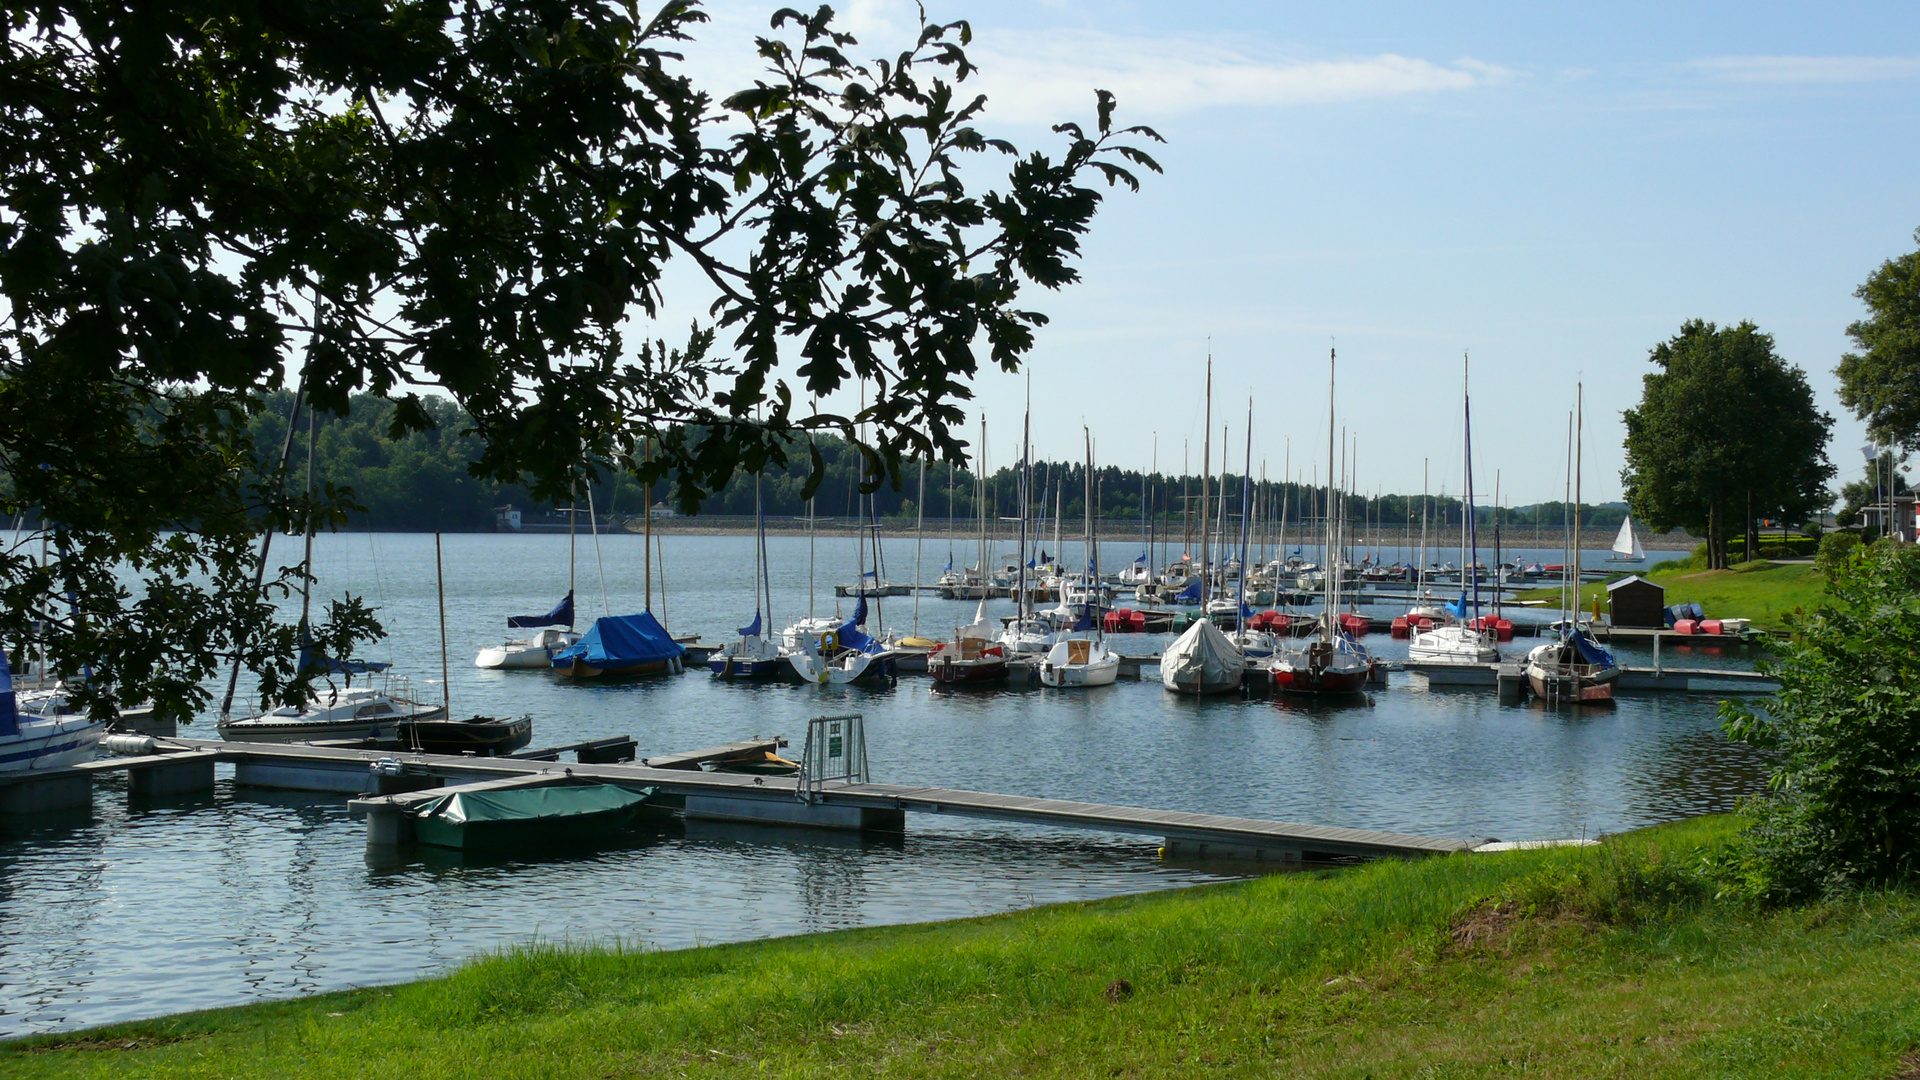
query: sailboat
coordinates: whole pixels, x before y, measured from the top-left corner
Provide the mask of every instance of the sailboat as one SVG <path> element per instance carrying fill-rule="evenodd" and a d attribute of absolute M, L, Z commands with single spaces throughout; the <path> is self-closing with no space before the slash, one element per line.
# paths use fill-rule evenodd
<path fill-rule="evenodd" d="M 577 506 L 569 509 L 569 590 L 564 599 L 545 615 L 509 617 L 506 624 L 509 629 L 533 629 L 539 631 L 530 637 L 506 640 L 502 645 L 483 648 L 475 657 L 474 666 L 484 669 L 551 669 L 552 654 L 577 642 L 581 636 L 572 629 L 575 619 L 575 593 L 574 576 L 577 527 Z"/>
<path fill-rule="evenodd" d="M 1489 664 L 1499 661 L 1496 631 L 1486 628 L 1480 614 L 1479 586 L 1480 576 L 1476 573 L 1464 573 L 1460 597 L 1445 607 L 1452 619 L 1447 624 L 1412 631 L 1409 641 L 1409 659 L 1465 664 Z M 1465 500 L 1463 505 L 1461 558 L 1463 566 L 1478 567 L 1477 530 L 1473 499 L 1470 403 L 1463 358 L 1463 387 L 1465 446 Z M 1472 602 L 1468 602 L 1467 580 L 1471 578 Z"/>
<path fill-rule="evenodd" d="M 388 675 L 390 663 L 337 659 L 315 648 L 309 633 L 314 529 L 311 517 L 306 524 L 302 571 L 302 610 L 298 627 L 301 649 L 296 668 L 299 675 L 325 677 L 329 687 L 324 692 L 314 689 L 302 704 L 284 706 L 260 715 L 235 719 L 224 713 L 231 701 L 230 695 L 215 729 L 227 741 L 295 743 L 317 740 L 370 740 L 390 743 L 398 739 L 402 723 L 445 718 L 445 708 L 414 700 L 409 682 Z M 309 410 L 306 490 L 312 491 L 317 418 Z M 381 676 L 381 685 L 352 685 L 355 675 Z M 343 676 L 341 685 L 334 685 L 331 676 Z M 263 563 L 268 549 L 262 547 Z"/>
<path fill-rule="evenodd" d="M 1330 349 L 1329 427 L 1329 472 L 1325 541 L 1327 571 L 1324 576 L 1323 608 L 1314 632 L 1305 640 L 1289 648 L 1276 650 L 1267 668 L 1277 690 L 1294 693 L 1329 694 L 1357 693 L 1363 691 L 1374 670 L 1372 656 L 1339 625 L 1340 592 L 1348 576 L 1336 556 L 1340 546 L 1338 500 L 1336 494 L 1334 408 L 1334 355 Z"/>
<path fill-rule="evenodd" d="M 714 678 L 743 681 L 767 681 L 786 677 L 792 670 L 778 644 L 763 633 L 763 628 L 771 613 L 771 606 L 761 474 L 755 473 L 756 536 L 754 593 L 755 611 L 752 623 L 739 629 L 739 639 L 709 657 L 709 666 Z"/>
<path fill-rule="evenodd" d="M 1160 664 L 1163 687 L 1177 693 L 1201 695 L 1229 692 L 1240 688 L 1245 678 L 1245 656 L 1227 636 L 1202 614 L 1163 653 Z M 1210 481 L 1211 383 L 1211 356 L 1207 363 L 1204 429 L 1201 510 L 1203 529 L 1200 575 L 1188 585 L 1204 611 L 1211 574 L 1211 547 L 1204 534 Z"/>
<path fill-rule="evenodd" d="M 1632 517 L 1628 515 L 1622 522 L 1620 529 L 1612 545 L 1611 552 L 1606 561 L 1612 563 L 1643 563 L 1646 559 L 1646 555 L 1633 529 Z"/>
<path fill-rule="evenodd" d="M 645 519 L 643 554 L 645 600 L 642 612 L 630 615 L 600 617 L 579 641 L 554 653 L 550 666 L 557 675 L 578 679 L 610 679 L 682 673 L 687 651 L 652 614 L 652 514 L 649 509 Z M 651 490 L 645 503 L 651 507 Z"/>
<path fill-rule="evenodd" d="M 975 621 L 970 625 L 956 628 L 953 640 L 939 644 L 927 657 L 927 669 L 936 682 L 947 684 L 962 684 L 996 682 L 1007 677 L 1009 670 L 1007 650 L 995 640 L 999 629 L 985 613 L 986 600 L 981 599 L 977 608 Z"/>
<path fill-rule="evenodd" d="M 1532 649 L 1527 656 L 1526 675 L 1534 694 L 1552 703 L 1611 701 L 1613 685 L 1621 673 L 1616 659 L 1596 642 L 1578 620 L 1579 596 L 1579 489 L 1583 416 L 1583 389 L 1577 384 L 1577 425 L 1570 425 L 1569 461 L 1574 512 L 1568 526 L 1566 553 L 1562 567 L 1562 620 L 1558 623 L 1559 639 Z"/>
<path fill-rule="evenodd" d="M 1067 688 L 1109 685 L 1117 680 L 1120 658 L 1105 642 L 1100 607 L 1096 600 L 1078 606 L 1079 621 L 1048 650 L 1039 668 L 1040 682 L 1048 687 Z M 1087 511 L 1083 516 L 1086 532 L 1086 546 L 1089 556 L 1088 581 L 1098 582 L 1098 551 L 1093 532 L 1093 459 L 1090 432 L 1083 428 L 1087 441 L 1086 500 Z M 1090 629 L 1091 638 L 1082 635 Z M 1063 593 L 1063 607 L 1067 603 Z"/>

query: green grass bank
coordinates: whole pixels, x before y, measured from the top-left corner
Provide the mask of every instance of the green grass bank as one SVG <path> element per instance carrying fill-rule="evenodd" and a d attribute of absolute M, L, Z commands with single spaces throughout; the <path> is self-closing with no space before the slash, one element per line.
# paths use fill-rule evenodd
<path fill-rule="evenodd" d="M 1240 1077 L 1890 1077 L 1920 1074 L 1920 903 L 1908 892 L 1877 893 L 1793 910 L 1761 910 L 1718 898 L 1701 865 L 1733 835 L 1730 818 L 1706 818 L 1619 837 L 1600 847 L 1392 862 L 940 924 L 864 930 L 674 952 L 538 947 L 478 961 L 443 979 L 188 1015 L 0 1046 L 0 1072 L 19 1077 L 645 1077 Z"/>
<path fill-rule="evenodd" d="M 1797 608 L 1813 608 L 1825 595 L 1825 579 L 1817 567 L 1809 563 L 1780 563 L 1758 560 L 1723 570 L 1704 570 L 1695 568 L 1657 569 L 1643 576 L 1665 587 L 1667 604 L 1700 603 L 1709 618 L 1748 618 L 1759 628 L 1772 630 L 1784 627 L 1784 616 Z M 1607 605 L 1605 584 L 1597 583 L 1581 586 L 1581 610 L 1591 613 L 1597 602 L 1604 614 Z M 1555 587 L 1521 591 L 1516 599 L 1543 601 L 1552 606 L 1560 602 L 1562 589 Z"/>

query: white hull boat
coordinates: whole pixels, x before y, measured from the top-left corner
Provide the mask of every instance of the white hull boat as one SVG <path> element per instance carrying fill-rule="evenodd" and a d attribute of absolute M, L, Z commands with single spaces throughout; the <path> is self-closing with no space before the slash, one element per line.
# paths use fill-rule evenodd
<path fill-rule="evenodd" d="M 1058 688 L 1076 688 L 1109 685 L 1117 681 L 1120 659 L 1104 642 L 1078 638 L 1072 638 L 1056 643 L 1039 666 L 1039 677 L 1043 685 Z"/>
<path fill-rule="evenodd" d="M 1500 655 L 1495 644 L 1496 636 L 1492 631 L 1478 631 L 1463 625 L 1446 625 L 1412 634 L 1409 639 L 1409 659 L 1423 661 L 1466 664 L 1489 664 L 1499 662 Z"/>
<path fill-rule="evenodd" d="M 476 657 L 474 666 L 484 669 L 524 670 L 551 670 L 554 653 L 578 642 L 581 635 L 570 630 L 546 629 L 530 639 L 509 641 L 500 646 L 489 647 L 481 650 Z"/>
<path fill-rule="evenodd" d="M 216 729 L 224 740 L 237 742 L 300 743 L 321 740 L 397 740 L 403 723 L 445 718 L 444 708 L 413 701 L 402 688 L 348 687 L 327 691 L 303 708 L 284 707 L 260 716 L 219 722 Z"/>
<path fill-rule="evenodd" d="M 0 704 L 0 775 L 60 768 L 91 759 L 97 745 L 107 732 L 108 723 L 69 712 L 64 691 L 59 688 L 19 693 L 15 702 L 10 681 L 0 684 L 0 692 L 10 700 Z M 0 666 L 0 677 L 6 673 Z"/>

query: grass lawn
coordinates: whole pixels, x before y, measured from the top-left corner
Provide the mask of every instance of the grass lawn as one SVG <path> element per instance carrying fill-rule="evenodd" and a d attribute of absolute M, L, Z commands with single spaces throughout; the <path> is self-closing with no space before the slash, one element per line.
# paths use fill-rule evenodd
<path fill-rule="evenodd" d="M 1798 607 L 1814 607 L 1825 595 L 1825 580 L 1815 565 L 1802 563 L 1776 563 L 1760 560 L 1725 570 L 1654 571 L 1644 576 L 1666 588 L 1666 604 L 1700 603 L 1709 618 L 1748 618 L 1761 629 L 1780 629 L 1784 615 Z M 1597 601 L 1603 613 L 1607 604 L 1604 584 L 1596 583 L 1581 586 L 1581 610 L 1591 613 Z M 1561 591 L 1558 587 L 1523 591 L 1517 599 L 1546 601 L 1549 605 L 1559 604 Z"/>
<path fill-rule="evenodd" d="M 957 922 L 857 931 L 663 953 L 536 948 L 477 962 L 444 979 L 210 1012 L 0 1045 L 0 1070 L 11 1076 L 541 1077 L 818 1076 L 997 1077 L 1897 1077 L 1920 1065 L 1920 898 L 1896 891 L 1785 911 L 1759 911 L 1714 898 L 1695 868 L 1732 833 L 1729 819 L 1706 818 L 1616 838 L 1600 847 L 1398 861 Z"/>

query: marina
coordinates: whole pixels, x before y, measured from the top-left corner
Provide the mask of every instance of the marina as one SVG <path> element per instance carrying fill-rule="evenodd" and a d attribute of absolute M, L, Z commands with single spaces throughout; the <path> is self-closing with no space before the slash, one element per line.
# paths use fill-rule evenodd
<path fill-rule="evenodd" d="M 1719 737 L 1712 693 L 1627 693 L 1603 711 L 1502 704 L 1492 688 L 1437 686 L 1403 668 L 1353 702 L 1308 702 L 1260 691 L 1199 700 L 1165 693 L 1153 665 L 1170 633 L 1113 637 L 1123 668 L 1117 685 L 1068 692 L 1014 677 L 996 686 L 946 687 L 904 669 L 893 682 L 824 687 L 717 680 L 692 663 L 684 674 L 605 682 L 452 665 L 454 714 L 532 715 L 532 746 L 509 759 L 451 758 L 451 778 L 472 784 L 573 770 L 576 775 L 709 796 L 715 789 L 797 809 L 791 779 L 688 771 L 725 753 L 798 755 L 810 717 L 863 715 L 872 767 L 845 810 L 901 816 L 905 829 L 822 828 L 718 814 L 643 815 L 626 840 L 547 856 L 492 855 L 404 843 L 367 846 L 368 762 L 406 760 L 393 751 L 275 746 L 244 754 L 199 722 L 181 727 L 178 754 L 104 758 L 90 767 L 88 807 L 5 816 L 0 841 L 0 879 L 25 917 L 0 929 L 0 955 L 18 978 L 0 993 L 0 1028 L 22 1034 L 150 1014 L 160 984 L 170 1010 L 416 976 L 515 941 L 622 939 L 656 947 L 969 914 L 1227 879 L 1278 864 L 1234 860 L 1330 850 L 1232 830 L 1239 821 L 1423 838 L 1451 846 L 1582 837 L 1727 807 L 1760 783 L 1762 762 Z M 315 559 L 329 579 L 361 583 L 393 635 L 370 654 L 415 677 L 439 671 L 431 536 L 345 534 L 318 538 Z M 445 537 L 450 652 L 498 644 L 498 614 L 552 607 L 550 573 L 519 580 L 515 569 L 565 552 L 564 536 Z M 753 574 L 752 537 L 665 537 L 666 593 L 653 604 L 663 626 L 698 647 L 731 640 Z M 806 538 L 771 538 L 768 589 L 774 625 L 807 615 Z M 1736 641 L 1663 640 L 1665 665 L 1745 672 L 1752 650 Z M 640 597 L 639 537 L 602 537 L 611 610 Z M 290 752 L 343 759 L 336 791 L 294 790 L 273 780 Z M 974 618 L 976 602 L 918 598 L 918 633 L 943 640 Z M 874 600 L 873 626 L 914 632 L 914 597 Z M 1404 645 L 1379 632 L 1364 638 L 1389 670 L 1404 665 Z M 913 568 L 911 540 L 886 539 L 889 566 Z M 1624 664 L 1652 668 L 1651 645 L 1620 641 Z M 581 582 L 582 615 L 600 615 L 599 582 Z M 165 894 L 164 912 L 130 898 Z M 814 613 L 835 617 L 823 588 Z M 1209 825 L 1187 834 L 1183 816 Z"/>

